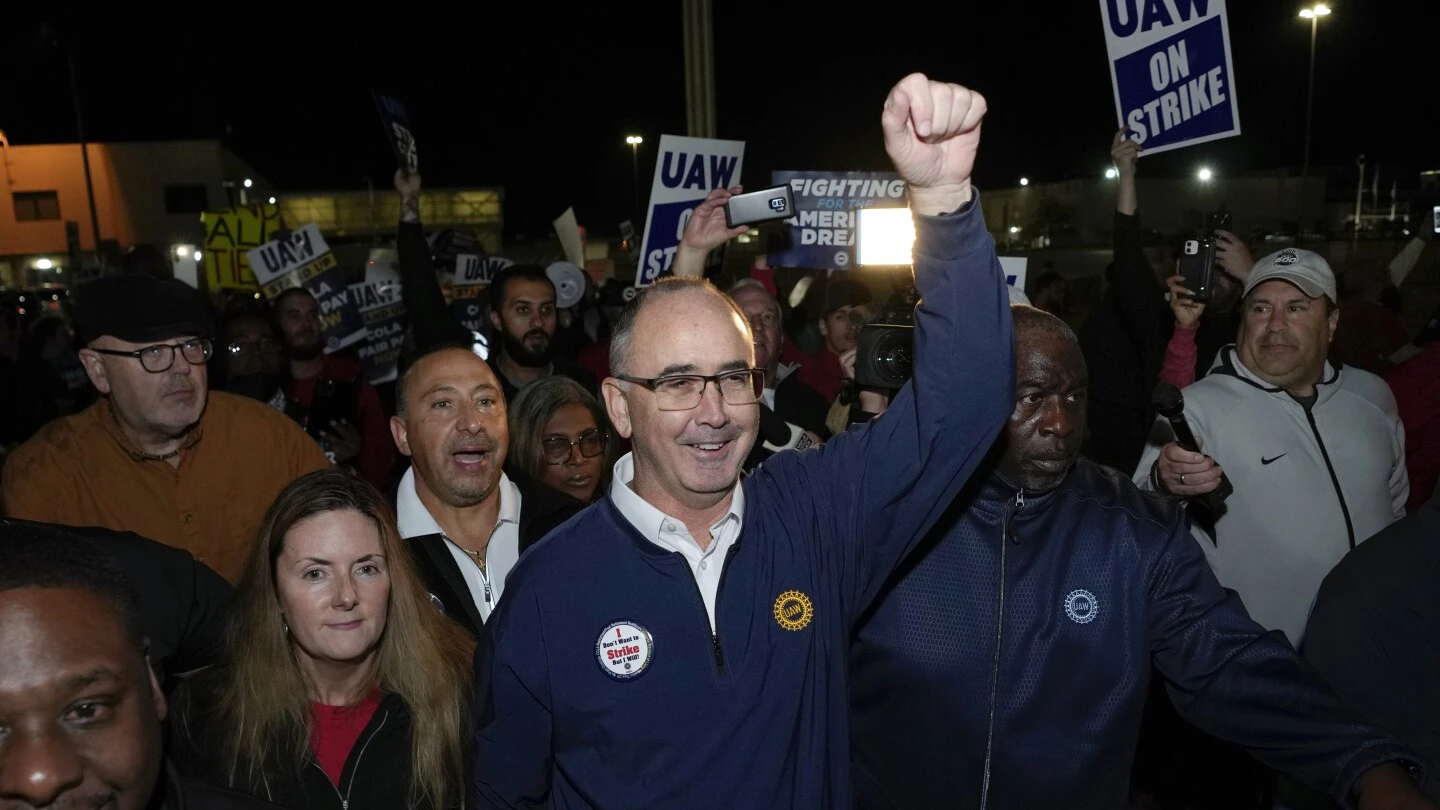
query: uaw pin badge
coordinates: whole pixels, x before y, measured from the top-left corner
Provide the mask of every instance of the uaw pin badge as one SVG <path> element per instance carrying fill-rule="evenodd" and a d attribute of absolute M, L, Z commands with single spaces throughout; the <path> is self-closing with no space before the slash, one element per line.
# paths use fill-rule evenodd
<path fill-rule="evenodd" d="M 636 677 L 643 673 L 650 663 L 653 655 L 653 639 L 649 631 L 632 621 L 619 621 L 610 624 L 602 631 L 596 643 L 595 652 L 601 669 L 616 680 L 625 680 Z"/>

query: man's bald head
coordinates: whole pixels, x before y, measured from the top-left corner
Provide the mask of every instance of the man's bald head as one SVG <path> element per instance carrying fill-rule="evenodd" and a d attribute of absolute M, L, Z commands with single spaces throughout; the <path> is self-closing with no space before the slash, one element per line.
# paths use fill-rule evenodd
<path fill-rule="evenodd" d="M 745 314 L 730 297 L 721 292 L 707 280 L 689 277 L 666 277 L 639 290 L 638 294 L 627 304 L 614 325 L 610 349 L 610 366 L 614 374 L 629 374 L 633 340 L 636 324 L 643 312 L 649 308 L 680 296 L 705 296 L 737 315 L 742 323 L 749 324 Z"/>

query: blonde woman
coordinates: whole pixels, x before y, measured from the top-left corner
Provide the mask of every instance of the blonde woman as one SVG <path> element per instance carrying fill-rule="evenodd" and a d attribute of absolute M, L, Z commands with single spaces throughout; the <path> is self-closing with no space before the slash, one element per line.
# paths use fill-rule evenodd
<path fill-rule="evenodd" d="M 287 808 L 361 810 L 372 808 L 454 808 L 462 806 L 467 761 L 471 640 L 431 606 L 397 530 L 392 512 L 375 489 L 357 476 L 332 469 L 303 476 L 282 491 L 262 522 L 258 546 L 234 595 L 225 664 L 195 677 L 177 696 L 172 717 L 172 755 L 186 775 L 248 793 Z"/>

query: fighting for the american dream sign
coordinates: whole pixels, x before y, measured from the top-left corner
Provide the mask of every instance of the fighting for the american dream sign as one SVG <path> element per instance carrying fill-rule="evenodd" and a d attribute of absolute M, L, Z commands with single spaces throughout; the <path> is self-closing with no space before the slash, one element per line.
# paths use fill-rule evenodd
<path fill-rule="evenodd" d="M 894 172 L 773 171 L 772 178 L 773 185 L 790 184 L 795 202 L 796 216 L 785 221 L 790 230 L 790 244 L 768 254 L 771 266 L 822 269 L 846 270 L 854 266 L 858 210 L 871 207 L 902 208 L 906 206 L 904 181 Z"/>
<path fill-rule="evenodd" d="M 643 286 L 654 282 L 669 271 L 691 213 L 714 188 L 730 188 L 740 181 L 745 142 L 662 135 L 642 242 L 640 261 L 637 271 L 636 286 Z"/>
<path fill-rule="evenodd" d="M 1131 131 L 1130 137 L 1151 154 L 1241 134 L 1224 0 L 1100 0 L 1119 123 Z"/>

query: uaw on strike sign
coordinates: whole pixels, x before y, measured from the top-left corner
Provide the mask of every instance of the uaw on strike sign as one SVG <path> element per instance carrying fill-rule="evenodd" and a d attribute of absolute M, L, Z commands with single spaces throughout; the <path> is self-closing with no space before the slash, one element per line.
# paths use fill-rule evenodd
<path fill-rule="evenodd" d="M 1100 0 L 1118 115 L 1121 125 L 1130 129 L 1132 138 L 1151 154 L 1241 134 L 1224 0 Z"/>
<path fill-rule="evenodd" d="M 669 272 L 686 226 L 693 211 L 713 189 L 733 187 L 741 177 L 744 142 L 662 135 L 642 243 L 641 255 L 635 286 L 646 286 Z"/>

